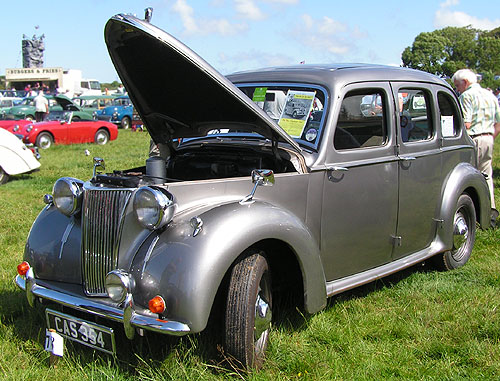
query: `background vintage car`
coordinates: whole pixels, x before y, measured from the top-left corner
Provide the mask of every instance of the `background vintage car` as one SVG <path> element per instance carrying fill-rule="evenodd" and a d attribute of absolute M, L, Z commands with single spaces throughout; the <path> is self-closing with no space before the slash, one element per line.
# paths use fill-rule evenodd
<path fill-rule="evenodd" d="M 54 96 L 50 95 L 45 95 L 49 103 L 49 111 L 72 111 L 74 114 L 73 118 L 75 119 L 79 118 L 88 120 L 93 118 L 93 112 L 84 110 L 73 103 L 70 99 L 63 95 L 58 95 Z M 24 98 L 18 105 L 6 110 L 6 118 L 35 120 L 34 96 Z"/>
<path fill-rule="evenodd" d="M 105 39 L 113 62 L 126 89 L 138 89 L 129 95 L 156 145 L 158 156 L 151 156 L 142 167 L 104 172 L 104 159 L 94 158 L 94 175 L 87 181 L 66 177 L 57 180 L 46 205 L 32 226 L 16 281 L 32 306 L 41 298 L 56 305 L 46 311 L 48 326 L 69 339 L 86 341 L 65 332 L 57 321 L 84 327 L 95 315 L 105 322 L 94 330 L 93 348 L 114 353 L 113 332 L 106 327 L 106 319 L 121 323 L 128 339 L 145 330 L 177 336 L 204 331 L 211 315 L 223 330 L 224 353 L 244 368 L 261 366 L 269 339 L 269 330 L 278 306 L 302 307 L 308 314 L 322 310 L 331 296 L 428 260 L 443 269 L 456 269 L 468 261 L 474 245 L 476 224 L 487 227 L 490 215 L 489 192 L 483 175 L 475 167 L 475 147 L 465 130 L 456 95 L 447 83 L 432 75 L 408 69 L 360 64 L 301 65 L 243 72 L 224 77 L 175 38 L 146 22 L 130 15 L 117 15 L 106 24 Z M 309 112 L 302 122 L 281 116 L 276 122 L 265 112 L 268 93 L 297 94 L 309 102 Z M 418 100 L 407 117 L 419 122 L 419 134 L 404 140 L 397 106 L 400 93 Z M 367 96 L 372 100 L 380 96 L 380 110 L 374 114 L 364 112 Z M 168 82 L 169 87 L 149 85 Z M 185 108 L 186 98 L 193 107 Z"/>
<path fill-rule="evenodd" d="M 32 172 L 36 170 L 40 167 L 40 163 L 36 158 L 34 152 L 26 147 L 19 138 L 10 132 L 0 128 L 0 184 L 4 184 L 9 180 L 10 176 Z"/>
<path fill-rule="evenodd" d="M 102 109 L 111 105 L 116 98 L 116 95 L 84 95 L 78 97 L 72 98 L 72 101 L 84 111 L 90 112 L 94 115 L 97 111 Z"/>
<path fill-rule="evenodd" d="M 112 105 L 97 111 L 97 119 L 109 121 L 113 123 L 118 124 L 121 128 L 126 129 L 130 128 L 133 114 L 133 107 L 129 97 L 127 96 L 121 96 L 112 101 Z"/>
<path fill-rule="evenodd" d="M 49 113 L 48 121 L 26 124 L 14 132 L 23 136 L 23 142 L 33 144 L 42 149 L 50 148 L 54 144 L 94 143 L 101 144 L 105 144 L 110 140 L 116 140 L 118 132 L 117 128 L 114 124 L 104 121 L 99 121 L 91 119 L 85 120 L 78 118 L 75 119 L 74 113 L 70 111 L 53 111 Z"/>

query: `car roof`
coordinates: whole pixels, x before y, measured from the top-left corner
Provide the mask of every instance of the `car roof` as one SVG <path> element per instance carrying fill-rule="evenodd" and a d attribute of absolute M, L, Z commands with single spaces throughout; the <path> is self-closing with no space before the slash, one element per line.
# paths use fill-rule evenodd
<path fill-rule="evenodd" d="M 245 82 L 268 81 L 288 81 L 326 84 L 331 84 L 332 81 L 346 82 L 379 81 L 409 81 L 433 83 L 441 85 L 449 86 L 444 80 L 434 75 L 421 71 L 407 68 L 384 65 L 369 64 L 361 63 L 340 63 L 336 64 L 326 64 L 314 65 L 312 64 L 264 68 L 255 70 L 243 71 L 234 73 L 227 76 L 232 82 L 238 83 Z"/>

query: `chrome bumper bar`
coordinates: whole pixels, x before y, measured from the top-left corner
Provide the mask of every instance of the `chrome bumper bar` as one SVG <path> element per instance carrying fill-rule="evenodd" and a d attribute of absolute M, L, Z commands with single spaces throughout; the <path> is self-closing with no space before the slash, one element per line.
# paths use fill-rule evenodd
<path fill-rule="evenodd" d="M 177 336 L 187 335 L 190 331 L 189 326 L 181 322 L 159 319 L 154 317 L 142 315 L 137 313 L 128 305 L 125 310 L 93 301 L 88 298 L 84 298 L 63 293 L 37 284 L 33 274 L 32 269 L 30 269 L 25 278 L 17 275 L 15 279 L 15 284 L 27 294 L 28 301 L 32 306 L 37 297 L 51 301 L 81 311 L 123 323 L 127 336 L 132 339 L 133 335 L 130 331 L 130 328 L 137 328 Z"/>

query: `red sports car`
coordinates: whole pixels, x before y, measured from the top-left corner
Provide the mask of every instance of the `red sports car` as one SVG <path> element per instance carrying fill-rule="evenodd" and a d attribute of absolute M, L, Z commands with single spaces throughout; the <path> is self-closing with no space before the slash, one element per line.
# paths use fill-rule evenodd
<path fill-rule="evenodd" d="M 117 125 L 104 121 L 79 119 L 72 122 L 73 113 L 66 111 L 55 111 L 50 113 L 46 121 L 35 123 L 30 123 L 20 127 L 16 134 L 23 134 L 23 143 L 31 143 L 42 149 L 46 149 L 52 146 L 52 144 L 62 144 L 85 143 L 93 142 L 101 145 L 105 144 L 110 140 L 116 140 L 118 133 Z"/>
<path fill-rule="evenodd" d="M 4 119 L 0 120 L 0 128 L 1 128 L 5 129 L 12 133 L 16 134 L 20 134 L 20 129 L 21 131 L 23 126 L 34 123 L 32 122 L 33 121 L 21 119 L 23 120 L 9 119 Z"/>

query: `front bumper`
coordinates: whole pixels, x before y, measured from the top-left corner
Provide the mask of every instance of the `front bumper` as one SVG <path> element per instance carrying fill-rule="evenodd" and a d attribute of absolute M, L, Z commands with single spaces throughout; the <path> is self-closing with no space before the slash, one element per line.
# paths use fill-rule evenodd
<path fill-rule="evenodd" d="M 87 313 L 120 322 L 124 325 L 125 330 L 127 337 L 132 338 L 135 328 L 147 330 L 170 335 L 178 336 L 187 335 L 190 331 L 189 326 L 184 323 L 170 320 L 164 320 L 149 316 L 139 314 L 133 310 L 132 303 L 127 303 L 126 309 L 117 308 L 93 301 L 89 298 L 84 298 L 68 294 L 37 284 L 31 268 L 24 278 L 18 274 L 15 279 L 15 284 L 20 288 L 25 291 L 30 305 L 33 305 L 36 298 L 40 298 Z"/>

